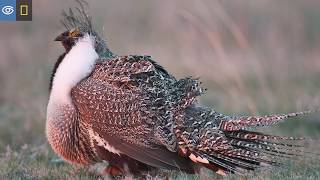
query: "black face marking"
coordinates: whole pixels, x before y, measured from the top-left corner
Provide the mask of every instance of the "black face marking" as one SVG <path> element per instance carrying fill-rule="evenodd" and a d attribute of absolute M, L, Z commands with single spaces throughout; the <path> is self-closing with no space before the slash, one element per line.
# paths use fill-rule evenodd
<path fill-rule="evenodd" d="M 54 65 L 50 79 L 49 87 L 49 91 L 53 90 L 52 89 L 54 76 L 56 72 L 58 67 L 64 58 L 66 54 L 66 52 L 61 55 L 59 57 Z"/>
<path fill-rule="evenodd" d="M 74 47 L 75 43 L 74 40 L 70 39 L 67 39 L 62 41 L 62 45 L 63 45 L 67 53 L 68 52 L 69 52 L 73 45 Z"/>
<path fill-rule="evenodd" d="M 66 52 L 70 51 L 70 50 L 75 44 L 75 42 L 79 39 L 77 38 L 83 37 L 83 33 L 77 32 L 79 33 L 75 33 L 72 31 L 65 31 L 56 38 L 55 41 L 61 41 L 61 42 L 64 47 L 66 51 Z"/>

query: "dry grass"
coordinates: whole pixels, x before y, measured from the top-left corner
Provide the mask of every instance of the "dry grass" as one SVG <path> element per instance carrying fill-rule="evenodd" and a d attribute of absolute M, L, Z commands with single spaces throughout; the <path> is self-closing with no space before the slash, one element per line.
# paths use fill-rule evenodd
<path fill-rule="evenodd" d="M 112 50 L 118 54 L 148 54 L 178 77 L 190 75 L 201 78 L 209 93 L 200 99 L 202 104 L 213 107 L 218 111 L 236 114 L 256 114 L 279 113 L 320 107 L 320 2 L 313 0 L 300 1 L 296 0 L 223 1 L 213 0 L 196 1 L 192 0 L 172 0 L 152 1 L 145 0 L 125 1 L 110 0 L 103 2 L 95 0 L 90 2 L 91 11 L 97 25 L 104 26 L 103 31 Z M 33 22 L 0 23 L 0 154 L 0 179 L 80 179 L 97 178 L 84 171 L 73 175 L 67 172 L 73 171 L 69 165 L 52 161 L 56 158 L 46 143 L 44 132 L 45 112 L 48 94 L 48 82 L 50 71 L 55 60 L 62 51 L 62 47 L 51 40 L 63 30 L 59 22 L 61 10 L 75 3 L 71 1 L 46 1 L 34 1 L 34 13 Z M 245 179 L 319 179 L 320 164 L 307 161 L 293 164 L 288 167 L 268 172 L 260 172 Z M 298 119 L 282 124 L 270 130 L 279 134 L 320 137 L 320 117 L 316 114 L 302 119 Z M 205 171 L 200 177 L 180 175 L 176 179 L 210 179 L 213 175 Z M 235 175 L 225 179 L 236 179 Z"/>

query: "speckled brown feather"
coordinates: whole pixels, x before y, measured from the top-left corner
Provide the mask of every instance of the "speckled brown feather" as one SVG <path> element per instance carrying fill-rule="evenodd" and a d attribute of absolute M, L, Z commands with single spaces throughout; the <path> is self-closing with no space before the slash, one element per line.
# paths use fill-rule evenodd
<path fill-rule="evenodd" d="M 150 112 L 148 108 L 156 102 L 151 101 L 151 95 L 156 96 L 158 89 L 145 89 L 144 85 L 146 81 L 142 82 L 137 76 L 147 73 L 151 74 L 142 78 L 153 78 L 160 82 L 149 82 L 152 83 L 159 83 L 159 85 L 164 87 L 159 90 L 170 91 L 174 87 L 175 79 L 164 79 L 164 76 L 170 76 L 162 69 L 156 69 L 161 67 L 156 64 L 147 56 L 126 56 L 122 57 L 118 57 L 104 61 L 99 61 L 92 73 L 88 78 L 84 80 L 72 89 L 72 95 L 75 104 L 82 118 L 86 123 L 91 125 L 92 130 L 96 132 L 113 146 L 121 151 L 132 146 L 140 147 L 142 151 L 136 151 L 134 155 L 128 151 L 124 154 L 135 157 L 140 153 L 144 153 L 145 158 L 149 152 L 152 154 L 165 147 L 166 137 L 159 137 L 155 134 L 160 133 L 156 124 L 166 123 L 161 121 L 163 117 L 161 117 L 162 111 L 157 112 L 157 108 Z M 151 163 L 154 166 L 159 166 L 163 168 L 168 167 L 168 169 L 175 168 L 189 171 L 193 171 L 191 165 L 186 162 L 181 164 L 177 167 L 173 157 L 175 157 L 177 163 L 185 158 L 179 157 L 177 153 L 176 156 L 172 156 L 171 151 L 162 151 L 163 157 L 161 157 L 162 161 L 167 163 L 161 165 L 160 161 L 155 159 L 150 162 L 152 156 L 145 160 L 141 159 L 142 155 L 138 160 Z M 126 142 L 129 146 L 119 146 L 121 142 Z M 114 140 L 110 142 L 110 138 L 117 137 L 118 141 Z M 161 107 L 165 110 L 173 107 L 166 107 Z M 150 93 L 146 90 L 153 90 L 154 92 Z M 159 118 L 158 122 L 155 118 Z M 167 134 L 161 134 L 164 136 Z"/>

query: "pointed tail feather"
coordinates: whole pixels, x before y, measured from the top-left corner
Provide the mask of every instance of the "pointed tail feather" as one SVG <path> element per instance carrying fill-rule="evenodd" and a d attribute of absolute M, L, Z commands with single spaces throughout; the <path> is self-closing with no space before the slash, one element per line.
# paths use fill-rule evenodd
<path fill-rule="evenodd" d="M 281 136 L 269 135 L 258 132 L 242 130 L 238 130 L 240 131 L 226 132 L 225 134 L 227 137 L 232 138 L 235 143 L 236 140 L 240 141 L 247 146 L 252 146 L 256 148 L 265 148 L 265 150 L 273 151 L 274 152 L 278 151 L 280 153 L 286 153 L 292 156 L 302 156 L 302 155 L 306 157 L 314 155 L 319 156 L 320 156 L 320 154 L 312 152 L 305 150 L 309 147 L 304 143 L 318 144 L 316 143 L 319 143 L 314 140 L 301 137 L 291 137 Z"/>
<path fill-rule="evenodd" d="M 230 142 L 231 144 L 240 148 L 248 148 L 252 149 L 256 151 L 260 151 L 267 154 L 271 155 L 284 157 L 297 156 L 302 155 L 294 153 L 298 150 L 292 149 L 283 149 L 268 145 L 262 144 L 258 142 L 251 142 L 238 140 L 232 139 Z M 302 151 L 297 151 L 300 152 Z M 295 152 L 292 152 L 293 151 Z"/>
<path fill-rule="evenodd" d="M 233 131 L 250 128 L 251 127 L 256 127 L 267 126 L 275 124 L 280 122 L 288 118 L 294 117 L 307 114 L 314 112 L 314 111 L 309 110 L 309 111 L 298 112 L 286 114 L 276 115 L 261 116 L 243 117 L 237 117 L 226 120 L 221 121 L 219 128 L 224 131 Z"/>
<path fill-rule="evenodd" d="M 229 137 L 241 139 L 254 140 L 289 140 L 306 140 L 306 138 L 300 137 L 292 137 L 280 136 L 264 134 L 260 132 L 249 131 L 243 130 L 235 130 L 237 131 L 226 132 L 226 133 Z"/>

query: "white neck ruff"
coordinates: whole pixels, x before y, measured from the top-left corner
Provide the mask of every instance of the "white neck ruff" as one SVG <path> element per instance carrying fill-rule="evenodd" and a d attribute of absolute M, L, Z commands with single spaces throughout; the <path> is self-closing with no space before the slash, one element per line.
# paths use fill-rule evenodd
<path fill-rule="evenodd" d="M 99 57 L 95 50 L 94 46 L 95 38 L 87 34 L 83 38 L 79 39 L 69 52 L 64 58 L 60 64 L 54 76 L 52 89 L 51 92 L 49 102 L 62 103 L 66 104 L 72 103 L 71 98 L 71 90 L 76 84 L 89 75 L 92 71 L 94 67 L 96 61 Z"/>

